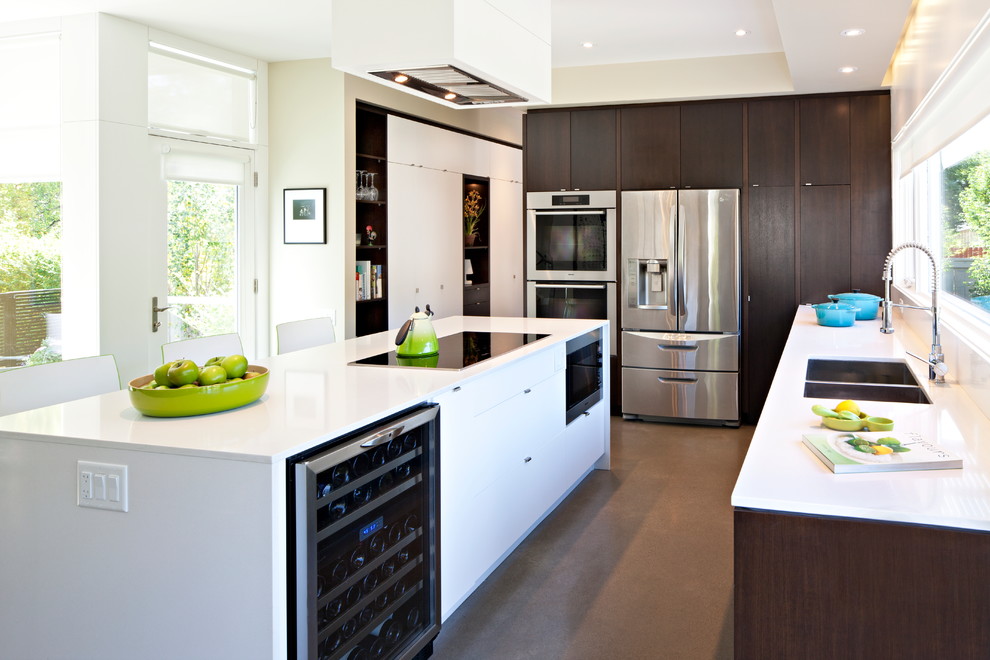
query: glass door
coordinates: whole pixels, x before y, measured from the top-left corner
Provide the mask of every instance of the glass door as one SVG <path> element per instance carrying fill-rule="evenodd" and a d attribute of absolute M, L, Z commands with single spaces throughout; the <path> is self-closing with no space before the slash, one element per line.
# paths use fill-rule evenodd
<path fill-rule="evenodd" d="M 253 220 L 253 154 L 252 150 L 156 138 L 155 156 L 160 162 L 160 194 L 156 215 L 163 219 L 162 251 L 159 262 L 152 267 L 161 274 L 157 290 L 160 326 L 153 335 L 151 351 L 159 356 L 161 343 L 183 339 L 238 332 L 247 355 L 255 357 L 255 248 Z"/>

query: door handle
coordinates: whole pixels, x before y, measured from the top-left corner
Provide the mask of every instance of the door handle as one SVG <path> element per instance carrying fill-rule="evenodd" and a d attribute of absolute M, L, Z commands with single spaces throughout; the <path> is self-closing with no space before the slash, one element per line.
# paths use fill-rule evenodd
<path fill-rule="evenodd" d="M 696 345 L 674 345 L 658 344 L 657 346 L 659 350 L 663 351 L 667 350 L 672 351 L 678 351 L 691 352 L 698 351 L 699 347 Z"/>
<path fill-rule="evenodd" d="M 171 309 L 171 306 L 162 307 L 158 307 L 158 297 L 156 296 L 152 298 L 152 332 L 157 332 L 161 325 L 161 321 L 158 320 L 158 314 Z"/>
<path fill-rule="evenodd" d="M 681 384 L 694 384 L 699 381 L 695 378 L 685 378 L 663 377 L 657 377 L 658 381 L 662 383 Z"/>

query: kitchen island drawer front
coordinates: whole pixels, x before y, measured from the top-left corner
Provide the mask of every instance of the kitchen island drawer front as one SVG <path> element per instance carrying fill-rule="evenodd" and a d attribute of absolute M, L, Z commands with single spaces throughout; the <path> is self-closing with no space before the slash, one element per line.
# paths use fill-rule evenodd
<path fill-rule="evenodd" d="M 550 377 L 557 371 L 555 353 L 561 353 L 560 365 L 563 370 L 563 346 L 557 346 L 550 350 L 545 350 L 504 366 L 480 379 L 468 382 L 461 386 L 461 405 L 466 406 L 470 415 L 477 415 L 517 395 L 525 389 Z"/>
<path fill-rule="evenodd" d="M 669 332 L 645 332 L 623 331 L 622 339 L 623 365 L 668 369 L 719 371 L 738 371 L 739 335 L 702 334 Z"/>
<path fill-rule="evenodd" d="M 622 368 L 622 410 L 624 414 L 650 417 L 722 420 L 738 418 L 738 373 L 680 371 L 653 369 Z"/>

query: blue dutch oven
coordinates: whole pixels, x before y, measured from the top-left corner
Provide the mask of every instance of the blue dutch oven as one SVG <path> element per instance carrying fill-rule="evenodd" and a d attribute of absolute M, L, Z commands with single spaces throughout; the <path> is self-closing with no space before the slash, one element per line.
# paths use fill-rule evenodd
<path fill-rule="evenodd" d="M 878 314 L 879 305 L 882 300 L 880 297 L 870 294 L 855 291 L 851 293 L 830 294 L 828 297 L 831 301 L 849 304 L 859 308 L 855 316 L 856 320 L 871 320 L 876 318 Z"/>
<path fill-rule="evenodd" d="M 840 327 L 846 327 L 854 325 L 859 309 L 859 308 L 853 305 L 845 303 L 823 303 L 810 305 L 816 310 L 817 322 L 821 326 Z"/>

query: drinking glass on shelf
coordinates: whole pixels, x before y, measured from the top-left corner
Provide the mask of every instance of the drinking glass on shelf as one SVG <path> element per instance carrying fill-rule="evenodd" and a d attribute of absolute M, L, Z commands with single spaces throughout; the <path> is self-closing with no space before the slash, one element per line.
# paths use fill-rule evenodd
<path fill-rule="evenodd" d="M 357 170 L 356 172 L 357 178 L 356 199 L 363 200 L 367 198 L 367 189 L 365 185 L 367 171 L 363 170 Z"/>
<path fill-rule="evenodd" d="M 372 201 L 377 201 L 378 199 L 379 193 L 378 189 L 374 186 L 374 178 L 377 174 L 373 172 L 368 172 L 368 185 L 365 189 L 366 193 L 365 199 Z"/>

